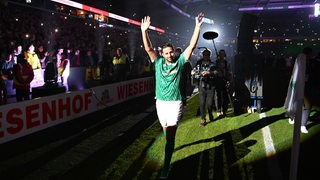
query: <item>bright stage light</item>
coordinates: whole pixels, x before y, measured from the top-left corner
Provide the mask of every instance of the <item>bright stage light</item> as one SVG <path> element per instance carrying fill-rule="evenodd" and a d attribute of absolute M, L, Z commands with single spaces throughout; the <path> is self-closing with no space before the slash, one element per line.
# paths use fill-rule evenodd
<path fill-rule="evenodd" d="M 237 9 L 240 11 L 257 11 L 274 10 L 279 10 L 294 9 L 311 8 L 315 6 L 311 4 L 312 5 L 291 5 L 275 6 L 264 6 L 256 7 L 258 6 L 250 7 L 244 7 Z"/>
<path fill-rule="evenodd" d="M 319 3 L 316 3 L 314 7 L 314 16 L 317 17 L 318 17 L 320 12 L 319 7 L 320 7 Z"/>
<path fill-rule="evenodd" d="M 79 9 L 94 13 L 102 15 L 108 17 L 125 22 L 139 26 L 141 25 L 141 22 L 131 19 L 115 14 L 102 10 L 89 6 L 74 1 L 68 0 L 51 0 L 51 1 L 62 4 L 66 5 Z M 157 27 L 151 26 L 150 25 L 149 29 L 162 33 L 165 33 L 165 30 Z"/>

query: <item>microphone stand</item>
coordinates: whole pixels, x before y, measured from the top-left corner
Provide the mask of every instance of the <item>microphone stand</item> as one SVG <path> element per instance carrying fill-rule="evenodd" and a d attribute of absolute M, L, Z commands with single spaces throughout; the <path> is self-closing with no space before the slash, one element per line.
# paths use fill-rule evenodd
<path fill-rule="evenodd" d="M 203 35 L 203 38 L 208 40 L 212 40 L 214 49 L 215 49 L 216 55 L 218 59 L 218 52 L 215 44 L 214 39 L 218 37 L 218 33 L 217 33 L 213 31 L 207 31 L 209 32 L 205 32 Z"/>
<path fill-rule="evenodd" d="M 218 55 L 219 57 L 218 53 L 215 43 L 214 39 L 212 39 L 214 49 L 215 49 L 217 59 L 218 59 Z"/>

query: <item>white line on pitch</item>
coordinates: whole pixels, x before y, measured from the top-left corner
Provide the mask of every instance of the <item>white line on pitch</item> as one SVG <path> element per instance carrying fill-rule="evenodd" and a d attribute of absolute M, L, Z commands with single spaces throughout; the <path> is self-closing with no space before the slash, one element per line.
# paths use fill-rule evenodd
<path fill-rule="evenodd" d="M 272 155 L 276 153 L 274 146 L 273 139 L 272 139 L 270 130 L 269 126 L 264 126 L 266 127 L 262 128 L 263 138 L 266 152 L 267 156 Z M 267 117 L 265 113 L 260 113 L 262 114 L 259 114 L 260 119 Z"/>
<path fill-rule="evenodd" d="M 272 138 L 271 136 L 271 132 L 269 126 L 265 126 L 262 130 L 263 137 L 265 148 L 266 154 L 268 158 L 268 167 L 269 175 L 271 179 L 283 179 L 283 177 L 280 169 L 278 160 L 276 156 L 271 156 L 276 154 L 276 151 L 274 147 L 274 143 Z M 265 113 L 260 113 L 262 114 L 259 114 L 260 119 L 267 117 Z"/>

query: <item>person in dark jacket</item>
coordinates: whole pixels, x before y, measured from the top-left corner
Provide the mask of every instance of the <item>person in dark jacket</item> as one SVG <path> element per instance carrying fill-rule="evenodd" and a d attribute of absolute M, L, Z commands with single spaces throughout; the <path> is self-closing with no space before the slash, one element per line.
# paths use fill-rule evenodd
<path fill-rule="evenodd" d="M 18 63 L 14 66 L 13 71 L 14 72 L 13 75 L 13 88 L 16 89 L 16 97 L 17 101 L 29 100 L 30 98 L 30 84 L 34 77 L 34 73 L 32 67 L 27 61 L 22 54 L 17 56 Z"/>
<path fill-rule="evenodd" d="M 200 109 L 201 121 L 199 125 L 201 126 L 205 126 L 207 122 L 206 121 L 206 109 L 208 110 L 209 120 L 212 121 L 214 120 L 213 111 L 213 107 L 215 91 L 214 76 L 214 63 L 210 60 L 211 55 L 211 51 L 207 49 L 205 49 L 202 53 L 202 57 L 201 59 L 197 61 L 196 66 L 191 72 L 192 75 L 194 80 L 196 81 L 195 85 L 198 87 L 199 91 L 200 105 Z"/>

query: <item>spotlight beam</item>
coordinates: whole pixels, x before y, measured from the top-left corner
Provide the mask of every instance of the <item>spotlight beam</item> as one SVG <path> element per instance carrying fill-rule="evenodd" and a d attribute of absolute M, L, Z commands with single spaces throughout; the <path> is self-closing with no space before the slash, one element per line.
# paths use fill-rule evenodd
<path fill-rule="evenodd" d="M 99 9 L 89 6 L 76 2 L 68 0 L 51 0 L 51 1 L 69 6 L 83 10 L 106 16 L 111 18 L 125 22 L 139 26 L 141 26 L 141 22 L 131 19 L 115 14 Z M 157 31 L 161 33 L 165 33 L 165 30 L 157 27 L 151 26 L 150 25 L 149 29 Z"/>

